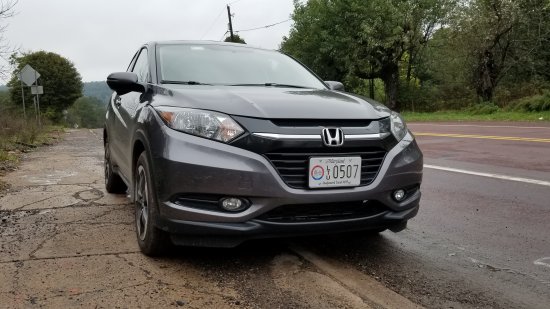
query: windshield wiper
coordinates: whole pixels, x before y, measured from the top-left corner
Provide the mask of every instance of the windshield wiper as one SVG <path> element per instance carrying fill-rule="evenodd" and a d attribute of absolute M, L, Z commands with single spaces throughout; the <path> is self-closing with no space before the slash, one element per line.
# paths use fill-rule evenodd
<path fill-rule="evenodd" d="M 231 84 L 227 86 L 255 86 L 272 87 L 291 88 L 299 88 L 306 89 L 310 89 L 312 88 L 303 86 L 286 84 L 272 83 L 259 83 L 257 84 L 252 83 L 248 84 Z"/>
<path fill-rule="evenodd" d="M 195 81 L 180 81 L 166 80 L 162 80 L 161 83 L 164 84 L 172 84 L 189 85 L 213 85 L 211 84 L 203 83 Z"/>

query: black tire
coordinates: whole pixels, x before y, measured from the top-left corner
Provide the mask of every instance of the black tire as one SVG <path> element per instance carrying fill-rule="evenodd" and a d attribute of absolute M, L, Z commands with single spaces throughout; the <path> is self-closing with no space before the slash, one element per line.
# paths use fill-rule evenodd
<path fill-rule="evenodd" d="M 117 173 L 114 171 L 110 156 L 110 150 L 109 143 L 105 141 L 104 169 L 105 175 L 105 185 L 107 193 L 119 194 L 127 192 L 127 186 Z"/>
<path fill-rule="evenodd" d="M 134 199 L 135 211 L 136 233 L 139 247 L 144 254 L 148 256 L 159 256 L 166 252 L 171 246 L 169 234 L 162 230 L 158 229 L 155 225 L 158 216 L 157 207 L 156 196 L 154 191 L 150 165 L 145 152 L 138 157 L 134 174 Z"/>

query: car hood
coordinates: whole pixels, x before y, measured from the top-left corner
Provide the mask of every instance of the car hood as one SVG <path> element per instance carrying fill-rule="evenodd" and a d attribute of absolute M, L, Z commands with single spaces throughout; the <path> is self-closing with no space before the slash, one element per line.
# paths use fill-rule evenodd
<path fill-rule="evenodd" d="M 182 85 L 166 85 L 155 92 L 164 95 L 156 96 L 151 105 L 174 106 L 196 108 L 221 112 L 231 115 L 271 119 L 283 118 L 304 119 L 379 119 L 389 116 L 389 111 L 384 105 L 369 99 L 346 93 L 327 90 L 268 87 L 224 86 Z"/>

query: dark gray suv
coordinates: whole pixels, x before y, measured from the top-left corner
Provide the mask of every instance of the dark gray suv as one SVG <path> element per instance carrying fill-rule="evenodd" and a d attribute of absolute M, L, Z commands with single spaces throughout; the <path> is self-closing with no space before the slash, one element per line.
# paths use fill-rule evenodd
<path fill-rule="evenodd" d="M 178 245 L 230 247 L 249 239 L 366 230 L 377 232 L 389 229 L 395 232 L 404 229 L 408 220 L 418 213 L 423 164 L 421 151 L 399 114 L 372 100 L 345 92 L 341 83 L 323 81 L 307 68 L 292 58 L 280 52 L 227 43 L 177 41 L 147 43 L 136 53 L 126 72 L 112 73 L 106 81 L 114 91 L 108 106 L 104 133 L 106 189 L 111 193 L 128 192 L 134 204 L 138 243 L 144 254 L 151 255 L 162 253 L 172 243 Z"/>

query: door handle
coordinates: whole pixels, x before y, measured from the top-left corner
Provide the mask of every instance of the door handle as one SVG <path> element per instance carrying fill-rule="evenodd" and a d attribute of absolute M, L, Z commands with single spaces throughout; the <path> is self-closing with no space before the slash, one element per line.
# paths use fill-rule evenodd
<path fill-rule="evenodd" d="M 117 96 L 114 101 L 114 103 L 116 107 L 120 107 L 122 102 L 121 97 Z"/>

